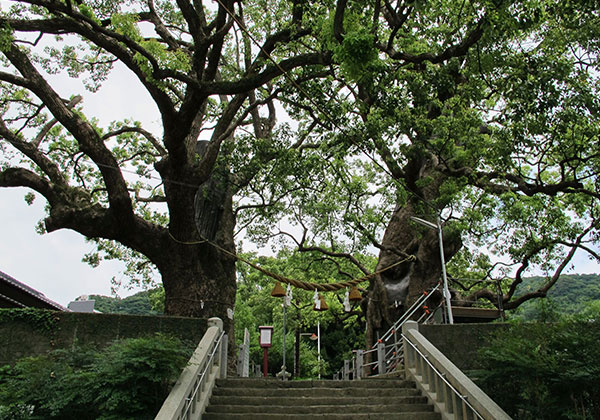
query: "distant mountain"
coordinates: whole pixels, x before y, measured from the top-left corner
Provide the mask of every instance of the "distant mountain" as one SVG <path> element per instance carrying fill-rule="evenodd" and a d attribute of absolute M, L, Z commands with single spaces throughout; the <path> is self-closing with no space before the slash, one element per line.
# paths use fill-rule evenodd
<path fill-rule="evenodd" d="M 563 275 L 550 290 L 545 305 L 560 313 L 569 314 L 577 313 L 583 310 L 588 302 L 595 300 L 600 300 L 600 274 L 574 274 L 572 275 Z M 159 315 L 158 311 L 153 310 L 150 302 L 149 295 L 153 291 L 143 291 L 125 298 L 116 298 L 99 295 L 90 295 L 89 299 L 95 300 L 95 309 L 103 313 L 116 313 L 142 315 Z M 526 319 L 535 319 L 539 311 L 540 299 L 534 299 L 523 304 L 520 308 L 516 310 L 515 314 Z M 545 281 L 543 277 L 526 278 L 517 289 L 516 297 L 528 291 L 536 290 Z"/>
<path fill-rule="evenodd" d="M 574 314 L 583 310 L 589 302 L 596 300 L 600 300 L 600 275 L 596 274 L 575 274 L 571 275 L 562 275 L 555 285 L 549 290 L 547 302 L 552 310 L 565 314 Z M 545 280 L 543 277 L 532 277 L 526 279 L 517 289 L 515 295 L 518 296 L 524 293 L 535 290 L 541 286 Z M 540 306 L 539 299 L 535 299 L 524 304 L 518 309 L 518 314 L 526 319 L 530 319 L 535 318 Z"/>
<path fill-rule="evenodd" d="M 158 315 L 159 313 L 153 310 L 149 298 L 149 291 L 143 291 L 124 298 L 117 298 L 99 295 L 90 295 L 88 299 L 95 300 L 95 310 L 104 313 L 126 314 L 141 315 Z"/>

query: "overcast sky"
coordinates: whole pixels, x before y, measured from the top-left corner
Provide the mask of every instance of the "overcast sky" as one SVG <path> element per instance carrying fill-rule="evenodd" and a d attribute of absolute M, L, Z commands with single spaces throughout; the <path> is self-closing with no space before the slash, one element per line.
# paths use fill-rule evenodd
<path fill-rule="evenodd" d="M 28 190 L 24 188 L 0 188 L 0 270 L 43 293 L 49 298 L 65 306 L 80 295 L 98 294 L 111 295 L 111 278 L 122 279 L 123 264 L 118 262 L 104 262 L 97 268 L 93 268 L 81 261 L 83 255 L 93 249 L 93 245 L 85 242 L 84 237 L 73 231 L 63 230 L 42 235 L 36 233 L 35 226 L 44 216 L 45 199 L 39 194 L 31 207 L 22 199 Z M 88 118 L 97 117 L 104 126 L 110 122 L 127 117 L 144 122 L 144 128 L 157 132 L 159 126 L 158 113 L 149 96 L 130 73 L 117 67 L 110 79 L 98 92 L 93 94 L 84 90 L 80 82 L 65 76 L 52 76 L 53 87 L 65 98 L 78 94 L 84 95 L 83 108 Z M 128 290 L 122 288 L 118 293 L 122 297 L 135 293 L 141 289 Z"/>
<path fill-rule="evenodd" d="M 113 276 L 119 277 L 123 266 L 119 263 L 108 262 L 95 269 L 80 261 L 83 254 L 93 249 L 92 245 L 85 243 L 83 236 L 72 231 L 63 230 L 39 236 L 35 231 L 35 225 L 44 215 L 45 200 L 38 196 L 32 206 L 28 206 L 23 199 L 26 189 L 22 188 L 1 188 L 0 193 L 0 270 L 22 282 L 45 294 L 49 298 L 64 306 L 77 297 L 86 294 L 95 294 L 110 295 L 110 281 Z M 123 295 L 134 293 L 123 290 Z"/>

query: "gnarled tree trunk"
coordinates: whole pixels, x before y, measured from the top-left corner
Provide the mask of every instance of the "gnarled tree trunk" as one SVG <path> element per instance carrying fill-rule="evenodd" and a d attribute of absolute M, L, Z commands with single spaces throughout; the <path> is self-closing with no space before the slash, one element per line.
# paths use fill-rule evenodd
<path fill-rule="evenodd" d="M 370 347 L 424 292 L 429 290 L 442 279 L 442 271 L 437 230 L 430 229 L 415 223 L 410 217 L 428 218 L 433 222 L 437 216 L 432 207 L 423 204 L 423 199 L 431 200 L 437 196 L 442 177 L 435 169 L 437 163 L 436 159 L 431 157 L 418 162 L 411 162 L 413 170 L 406 170 L 409 185 L 417 185 L 417 180 L 430 175 L 434 180 L 405 204 L 395 208 L 385 231 L 376 271 L 382 270 L 410 256 L 415 256 L 416 260 L 406 262 L 383 272 L 371 281 L 367 309 L 367 343 Z M 461 238 L 444 236 L 444 254 L 447 262 L 462 246 Z M 441 300 L 441 294 L 433 299 Z M 422 215 L 425 210 L 430 216 Z"/>
<path fill-rule="evenodd" d="M 180 216 L 177 220 L 171 219 L 166 247 L 158 258 L 154 260 L 161 274 L 165 295 L 165 313 L 171 315 L 207 318 L 216 316 L 223 320 L 226 333 L 233 337 L 233 317 L 236 290 L 235 247 L 233 238 L 235 222 L 232 206 L 232 196 L 226 171 L 215 171 L 211 177 L 196 191 L 180 186 L 170 187 L 170 214 Z"/>

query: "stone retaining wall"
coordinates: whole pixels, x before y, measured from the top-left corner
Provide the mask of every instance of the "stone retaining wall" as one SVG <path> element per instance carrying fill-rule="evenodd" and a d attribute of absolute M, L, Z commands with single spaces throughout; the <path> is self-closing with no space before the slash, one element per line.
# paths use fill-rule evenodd
<path fill-rule="evenodd" d="M 464 324 L 442 325 L 433 325 L 425 324 L 419 325 L 419 331 L 436 347 L 461 370 L 466 371 L 478 368 L 477 363 L 478 350 L 489 342 L 489 337 L 497 332 L 508 329 L 509 325 L 500 323 L 487 323 L 485 324 Z"/>
<path fill-rule="evenodd" d="M 3 311 L 20 311 L 18 310 L 1 310 L 0 315 L 0 365 L 9 364 L 22 357 L 43 354 L 51 350 L 61 348 L 68 348 L 75 345 L 99 347 L 103 347 L 116 339 L 145 336 L 157 333 L 162 333 L 198 343 L 202 337 L 207 327 L 207 321 L 203 319 L 160 316 L 147 316 L 129 315 L 42 311 L 28 315 L 12 316 Z"/>

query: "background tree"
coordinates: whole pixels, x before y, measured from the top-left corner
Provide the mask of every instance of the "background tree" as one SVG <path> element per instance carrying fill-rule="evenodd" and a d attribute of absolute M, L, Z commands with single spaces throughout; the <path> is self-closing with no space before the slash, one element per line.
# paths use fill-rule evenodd
<path fill-rule="evenodd" d="M 600 394 L 598 390 L 598 360 L 600 356 L 596 343 L 600 334 L 597 324 L 600 314 L 597 300 L 589 304 L 578 316 L 555 313 L 551 324 L 545 320 L 526 324 L 516 323 L 506 330 L 491 338 L 487 346 L 481 349 L 478 360 L 481 368 L 474 372 L 482 389 L 496 400 L 511 416 L 524 419 L 592 419 L 600 416 Z M 511 384 L 510 390 L 506 385 L 508 380 Z"/>
<path fill-rule="evenodd" d="M 414 254 L 418 259 L 387 270 L 371 282 L 368 309 L 368 341 L 373 342 L 377 330 L 385 329 L 416 297 L 439 281 L 442 273 L 436 232 L 414 223 L 414 216 L 434 221 L 442 217 L 446 261 L 458 255 L 461 261 L 452 285 L 454 305 L 470 305 L 481 299 L 509 310 L 532 298 L 545 296 L 579 249 L 587 251 L 592 259 L 600 259 L 593 246 L 599 239 L 598 203 L 599 133 L 597 4 L 586 2 L 459 2 L 442 0 L 427 2 L 337 2 L 331 29 L 322 39 L 340 64 L 327 81 L 316 80 L 305 92 L 325 92 L 316 100 L 299 92 L 286 100 L 304 111 L 308 121 L 318 108 L 328 117 L 315 125 L 314 138 L 325 137 L 329 146 L 318 149 L 329 163 L 311 189 L 294 197 L 296 210 L 290 215 L 303 232 L 293 238 L 300 249 L 308 250 L 325 243 L 330 254 L 349 259 L 357 247 L 374 246 L 379 250 L 378 271 Z M 525 273 L 535 267 L 549 273 L 542 286 L 518 296 L 515 292 Z M 485 283 L 492 277 L 506 278 L 499 296 L 495 282 Z"/>
<path fill-rule="evenodd" d="M 89 295 L 89 299 L 95 301 L 94 309 L 104 313 L 118 313 L 140 315 L 155 315 L 163 312 L 154 309 L 151 304 L 153 295 L 157 293 L 156 289 L 152 289 L 139 292 L 133 295 L 124 298 L 114 297 L 110 297 L 99 295 Z"/>
<path fill-rule="evenodd" d="M 227 309 L 233 309 L 236 289 L 234 231 L 237 211 L 234 196 L 246 187 L 267 162 L 301 146 L 303 140 L 293 138 L 285 127 L 276 127 L 276 99 L 289 79 L 298 83 L 319 76 L 320 65 L 328 62 L 328 53 L 313 48 L 312 15 L 303 16 L 307 3 L 270 2 L 242 3 L 224 0 L 208 6 L 199 1 L 88 1 L 29 0 L 17 2 L 1 15 L 0 138 L 3 157 L 0 169 L 0 187 L 28 187 L 48 200 L 48 213 L 41 230 L 73 229 L 98 243 L 98 251 L 86 257 L 93 265 L 103 258 L 128 259 L 129 272 L 146 279 L 155 267 L 160 273 L 165 292 L 165 313 L 174 315 L 197 316 L 218 316 L 228 322 Z M 151 98 L 161 120 L 158 134 L 125 118 L 103 127 L 81 107 L 82 97 L 74 92 L 74 85 L 61 86 L 51 74 L 64 73 L 81 78 L 88 89 L 95 92 L 119 62 L 119 68 L 132 73 Z M 247 200 L 239 207 L 264 206 Z M 259 195 L 267 201 L 271 198 L 267 189 Z M 278 77 L 287 71 L 288 79 Z"/>
<path fill-rule="evenodd" d="M 13 366 L 7 365 L 0 367 L 0 417 L 8 419 L 63 419 L 72 418 L 85 419 L 152 418 L 156 415 L 195 348 L 195 344 L 160 334 L 150 336 L 118 340 L 102 350 L 75 346 L 71 348 L 54 350 L 45 355 L 20 359 Z"/>
<path fill-rule="evenodd" d="M 353 350 L 364 346 L 365 317 L 358 304 L 353 304 L 347 313 L 343 306 L 345 289 L 335 293 L 323 294 L 329 307 L 327 311 L 313 311 L 313 298 L 314 292 L 292 287 L 293 298 L 291 304 L 287 309 L 286 362 L 287 370 L 297 377 L 309 377 L 316 378 L 319 372 L 324 377 L 329 377 L 343 364 L 343 360 L 350 358 Z M 283 299 L 270 296 L 275 282 L 266 275 L 243 264 L 239 264 L 238 299 L 236 305 L 236 335 L 239 345 L 244 337 L 243 332 L 246 327 L 251 335 L 251 361 L 261 366 L 263 353 L 258 344 L 258 325 L 274 325 L 273 347 L 269 351 L 269 363 L 271 375 L 280 372 L 282 363 L 283 313 L 282 307 Z M 284 248 L 274 257 L 258 257 L 251 255 L 243 255 L 259 263 L 263 269 L 297 280 L 314 283 L 330 283 L 346 281 L 360 274 L 349 262 L 340 263 L 317 252 L 299 252 Z M 317 344 L 300 333 L 317 333 L 318 322 L 321 330 L 321 367 L 317 361 Z M 357 254 L 358 259 L 369 265 L 374 265 L 374 259 Z"/>

